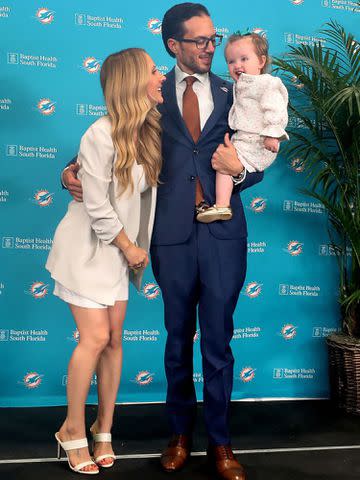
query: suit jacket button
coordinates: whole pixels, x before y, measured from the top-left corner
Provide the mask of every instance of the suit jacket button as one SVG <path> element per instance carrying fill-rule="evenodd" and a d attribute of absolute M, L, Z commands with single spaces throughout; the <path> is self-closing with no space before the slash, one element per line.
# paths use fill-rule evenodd
<path fill-rule="evenodd" d="M 199 150 L 198 149 L 194 149 L 193 152 L 194 154 L 198 154 L 199 152 Z"/>
<path fill-rule="evenodd" d="M 192 175 L 189 177 L 190 182 L 191 181 L 194 181 L 196 177 Z"/>

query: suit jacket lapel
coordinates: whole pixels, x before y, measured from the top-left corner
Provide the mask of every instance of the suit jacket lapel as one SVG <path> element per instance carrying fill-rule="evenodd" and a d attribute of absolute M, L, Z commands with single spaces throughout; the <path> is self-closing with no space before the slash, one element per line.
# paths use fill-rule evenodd
<path fill-rule="evenodd" d="M 203 129 L 200 136 L 199 143 L 205 135 L 206 136 L 209 132 L 216 124 L 219 118 L 224 112 L 227 103 L 229 87 L 227 82 L 221 79 L 210 72 L 210 82 L 213 100 L 214 104 L 214 108 Z"/>
<path fill-rule="evenodd" d="M 162 93 L 164 100 L 164 102 L 159 109 L 160 113 L 164 108 L 169 113 L 174 121 L 177 128 L 181 130 L 181 132 L 185 138 L 193 144 L 193 140 L 184 122 L 178 107 L 176 96 L 175 75 L 175 69 L 173 69 L 166 75 L 166 80 L 163 85 L 162 89 Z M 166 127 L 170 132 L 172 125 L 167 122 Z M 180 141 L 181 141 L 181 138 L 176 138 Z"/>

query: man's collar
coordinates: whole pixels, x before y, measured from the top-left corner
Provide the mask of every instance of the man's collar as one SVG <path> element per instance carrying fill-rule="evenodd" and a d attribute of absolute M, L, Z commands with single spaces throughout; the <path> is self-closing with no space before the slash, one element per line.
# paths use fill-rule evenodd
<path fill-rule="evenodd" d="M 175 68 L 175 83 L 177 84 L 184 80 L 185 77 L 189 76 L 189 74 L 185 72 L 182 71 L 178 65 L 176 65 Z M 202 84 L 205 84 L 209 79 L 209 72 L 205 72 L 207 73 L 196 73 L 191 75 L 193 76 L 199 80 Z"/>

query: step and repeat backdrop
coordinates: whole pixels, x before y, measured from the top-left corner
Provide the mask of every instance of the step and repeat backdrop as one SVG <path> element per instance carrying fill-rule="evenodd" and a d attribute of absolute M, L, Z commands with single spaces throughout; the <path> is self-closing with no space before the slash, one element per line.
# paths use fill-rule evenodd
<path fill-rule="evenodd" d="M 60 184 L 60 171 L 77 152 L 80 138 L 90 124 L 106 113 L 99 82 L 101 64 L 108 54 L 132 46 L 144 47 L 165 75 L 175 64 L 164 50 L 161 38 L 161 20 L 166 10 L 176 2 L 163 0 L 130 2 L 85 0 L 40 2 L 32 0 L 24 1 L 0 1 L 1 50 L 0 55 L 0 368 L 2 380 L 0 406 L 62 405 L 66 403 L 67 364 L 79 337 L 67 305 L 52 294 L 53 282 L 44 267 L 56 225 L 65 213 L 70 197 Z M 339 328 L 337 297 L 337 264 L 327 236 L 326 215 L 322 206 L 298 192 L 307 182 L 301 157 L 291 162 L 280 155 L 275 163 L 266 173 L 264 181 L 244 193 L 243 198 L 249 227 L 248 250 L 248 272 L 234 318 L 235 328 L 232 344 L 235 360 L 233 399 L 319 398 L 328 397 L 327 357 L 325 337 Z M 267 36 L 273 56 L 287 52 L 290 45 L 309 44 L 322 40 L 319 30 L 329 19 L 335 19 L 355 35 L 359 32 L 360 10 L 351 0 L 228 0 L 225 5 L 215 0 L 205 0 L 217 30 L 225 39 L 235 31 L 248 29 Z M 149 268 L 146 273 L 144 286 L 140 294 L 131 287 L 129 307 L 123 334 L 124 366 L 118 402 L 149 402 L 165 400 L 166 386 L 163 365 L 163 356 L 166 334 L 163 323 L 163 306 L 161 292 Z M 194 381 L 201 401 L 203 383 L 198 331 L 194 338 Z M 227 74 L 222 45 L 215 54 L 213 72 L 222 75 Z M 96 403 L 96 376 L 93 376 L 88 402 Z M 291 117 L 288 125 L 295 128 L 303 128 Z"/>

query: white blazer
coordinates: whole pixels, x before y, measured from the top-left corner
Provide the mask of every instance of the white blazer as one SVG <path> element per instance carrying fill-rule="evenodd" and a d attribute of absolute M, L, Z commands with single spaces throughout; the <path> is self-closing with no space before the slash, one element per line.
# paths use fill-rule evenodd
<path fill-rule="evenodd" d="M 52 247 L 47 260 L 46 267 L 50 272 L 52 277 L 64 286 L 78 294 L 102 304 L 113 305 L 118 298 L 123 282 L 127 282 L 128 268 L 127 262 L 121 251 L 111 243 L 123 228 L 131 241 L 148 251 L 150 244 L 154 219 L 157 187 L 144 189 L 144 174 L 143 167 L 135 162 L 132 169 L 134 188 L 132 192 L 129 186 L 126 190 L 120 188 L 112 168 L 116 160 L 116 154 L 111 137 L 111 124 L 108 117 L 104 116 L 92 124 L 81 139 L 78 161 L 80 167 L 78 175 L 83 187 L 83 202 L 70 201 L 68 211 L 56 229 Z M 140 288 L 142 276 L 141 270 L 135 275 L 130 273 L 130 278 L 136 286 Z"/>

